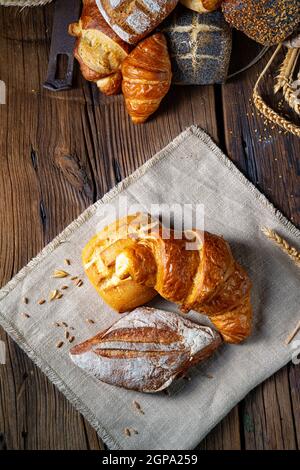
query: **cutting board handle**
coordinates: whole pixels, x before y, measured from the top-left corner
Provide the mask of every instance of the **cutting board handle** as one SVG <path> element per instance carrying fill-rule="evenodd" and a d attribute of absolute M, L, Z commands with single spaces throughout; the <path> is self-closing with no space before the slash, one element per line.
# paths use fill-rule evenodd
<path fill-rule="evenodd" d="M 72 88 L 74 64 L 74 56 L 73 51 L 75 46 L 76 38 L 72 37 L 68 34 L 68 28 L 69 24 L 78 20 L 81 10 L 81 0 L 56 0 L 55 6 L 52 35 L 49 61 L 47 77 L 43 87 L 52 91 L 60 91 Z M 60 56 L 65 56 L 67 60 L 66 71 L 64 77 L 58 77 L 58 65 Z"/>

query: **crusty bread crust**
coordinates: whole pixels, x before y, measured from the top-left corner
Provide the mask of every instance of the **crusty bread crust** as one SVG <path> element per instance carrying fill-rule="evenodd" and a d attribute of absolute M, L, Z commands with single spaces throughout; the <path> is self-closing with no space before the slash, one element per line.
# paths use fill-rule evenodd
<path fill-rule="evenodd" d="M 102 381 L 112 385 L 149 393 L 154 393 L 162 390 L 169 386 L 175 378 L 186 373 L 188 368 L 210 357 L 222 342 L 219 334 L 211 328 L 199 325 L 175 313 L 142 307 L 135 310 L 118 321 L 105 331 L 71 349 L 70 355 L 74 363 Z"/>
<path fill-rule="evenodd" d="M 153 1 L 145 0 L 124 0 L 116 2 L 112 2 L 111 0 L 96 0 L 99 9 L 106 21 L 123 40 L 131 44 L 136 44 L 155 29 L 173 10 L 177 4 L 179 0 L 157 0 Z"/>
<path fill-rule="evenodd" d="M 69 33 L 77 38 L 74 54 L 80 65 L 81 71 L 85 79 L 91 81 L 96 82 L 101 92 L 107 95 L 118 94 L 121 90 L 122 77 L 121 72 L 121 65 L 132 48 L 118 36 L 107 23 L 102 16 L 99 11 L 94 0 L 84 0 L 82 15 L 79 21 L 69 26 Z"/>

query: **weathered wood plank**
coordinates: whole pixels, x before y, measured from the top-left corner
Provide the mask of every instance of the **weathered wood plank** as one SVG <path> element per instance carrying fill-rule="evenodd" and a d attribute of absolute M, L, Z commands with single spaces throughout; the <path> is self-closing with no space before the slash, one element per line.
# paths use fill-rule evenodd
<path fill-rule="evenodd" d="M 74 190 L 55 165 L 53 147 L 57 148 L 58 136 L 65 136 L 65 143 L 73 139 L 78 129 L 72 125 L 72 110 L 61 100 L 48 99 L 45 104 L 41 84 L 46 70 L 49 45 L 45 33 L 45 18 L 43 9 L 29 10 L 19 13 L 14 10 L 0 8 L 1 33 L 0 48 L 1 65 L 0 74 L 8 87 L 7 105 L 0 108 L 0 154 L 1 162 L 0 185 L 3 190 L 0 204 L 1 218 L 1 285 L 6 282 L 69 222 L 81 212 L 92 200 L 89 191 Z M 62 449 L 66 448 L 73 449 L 99 448 L 100 444 L 94 431 L 87 433 L 87 427 L 77 412 L 16 345 L 2 331 L 1 336 L 7 344 L 8 356 L 7 366 L 0 366 L 1 388 L 1 446 L 11 449 Z M 73 127 L 73 135 L 66 130 Z M 67 164 L 60 164 L 64 169 Z"/>
<path fill-rule="evenodd" d="M 299 160 L 299 140 L 291 135 L 284 134 L 277 126 L 268 123 L 256 113 L 252 101 L 252 91 L 257 77 L 270 55 L 269 52 L 261 63 L 224 86 L 222 91 L 225 129 L 225 141 L 227 153 L 248 178 L 281 210 L 296 224 L 300 225 L 300 216 L 299 185 L 300 181 Z M 290 379 L 286 368 L 279 372 L 265 383 L 252 392 L 240 406 L 243 424 L 245 447 L 249 449 L 295 449 L 299 440 L 299 427 L 295 426 L 295 410 L 299 404 L 299 398 L 296 391 L 299 387 L 300 371 L 295 367 L 291 367 L 292 373 Z M 271 96 L 273 87 L 271 75 L 263 85 L 262 90 L 268 102 L 273 106 L 278 100 Z M 254 51 L 258 47 L 239 36 L 239 51 L 244 50 L 243 58 L 247 57 L 247 50 Z M 240 53 L 236 58 L 236 68 L 244 64 L 237 63 L 241 57 Z M 272 68 L 272 75 L 276 74 L 276 68 Z M 291 113 L 293 119 L 297 117 Z"/>
<path fill-rule="evenodd" d="M 215 101 L 213 87 L 174 87 L 156 117 L 145 125 L 138 127 L 132 125 L 125 111 L 122 97 L 110 98 L 100 97 L 100 106 L 94 106 L 92 89 L 77 72 L 74 89 L 68 93 L 55 94 L 42 90 L 41 85 L 46 74 L 52 14 L 52 6 L 16 15 L 12 9 L 0 9 L 0 57 L 0 78 L 5 80 L 9 86 L 9 106 L 0 110 L 0 156 L 1 160 L 0 179 L 3 195 L 0 205 L 1 215 L 1 252 L 6 254 L 0 268 L 2 285 L 86 207 L 158 151 L 187 126 L 194 123 L 206 129 L 248 176 L 288 215 L 299 217 L 299 169 L 295 150 L 297 143 L 293 138 L 264 138 L 266 134 L 265 126 L 253 116 L 249 98 L 257 68 L 223 88 L 224 117 L 226 136 L 224 141 L 222 118 L 223 110 L 220 100 Z M 0 420 L 0 448 L 102 448 L 101 443 L 93 430 L 66 401 L 13 342 L 9 341 L 9 358 L 7 366 L 0 368 L 1 391 Z M 246 448 L 294 448 L 299 442 L 299 372 L 294 365 L 288 375 L 284 371 L 255 391 L 221 423 L 201 444 L 200 448 L 215 449 L 236 449 L 245 443 Z M 240 437 L 239 413 L 242 417 L 244 432 Z M 290 190 L 293 197 L 287 198 L 283 188 Z M 256 135 L 258 126 L 262 141 Z M 1 330 L 1 338 L 7 338 Z M 266 407 L 265 401 L 273 405 Z"/>

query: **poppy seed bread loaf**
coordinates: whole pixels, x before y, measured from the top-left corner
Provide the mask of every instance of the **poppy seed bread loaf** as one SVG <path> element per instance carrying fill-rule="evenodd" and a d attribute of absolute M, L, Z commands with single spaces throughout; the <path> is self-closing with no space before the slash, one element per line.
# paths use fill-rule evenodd
<path fill-rule="evenodd" d="M 204 85 L 224 82 L 227 76 L 231 53 L 232 45 L 232 32 L 230 27 L 224 18 L 223 14 L 219 11 L 201 14 L 180 6 L 174 12 L 161 26 L 161 31 L 163 31 L 167 39 L 172 65 L 173 79 L 173 83 L 183 85 Z"/>
<path fill-rule="evenodd" d="M 225 18 L 229 24 L 237 29 L 242 31 L 248 36 L 257 42 L 266 45 L 272 45 L 277 44 L 284 40 L 295 31 L 300 20 L 300 0 L 224 0 L 222 4 L 222 8 Z"/>

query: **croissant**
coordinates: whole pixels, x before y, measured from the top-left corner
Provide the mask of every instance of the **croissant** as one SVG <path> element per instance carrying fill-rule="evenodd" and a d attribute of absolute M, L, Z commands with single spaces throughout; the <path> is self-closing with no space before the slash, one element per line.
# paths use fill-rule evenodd
<path fill-rule="evenodd" d="M 220 332 L 226 342 L 238 343 L 250 336 L 252 323 L 252 311 L 250 295 L 251 282 L 246 272 L 235 260 L 228 244 L 222 237 L 206 232 L 195 230 L 190 231 L 188 236 L 183 233 L 180 239 L 177 232 L 170 230 L 166 237 L 164 227 L 158 222 L 150 223 L 148 214 L 139 214 L 127 219 L 126 233 L 121 234 L 119 226 L 114 241 L 110 237 L 109 248 L 109 257 L 105 250 L 92 251 L 94 277 L 106 276 L 108 264 L 110 268 L 109 279 L 113 278 L 118 286 L 123 282 L 131 282 L 132 289 L 128 299 L 125 286 L 122 292 L 111 291 L 103 296 L 103 289 L 98 290 L 101 296 L 111 305 L 119 311 L 131 310 L 133 290 L 138 286 L 144 289 L 152 289 L 152 295 L 159 293 L 162 297 L 179 305 L 183 313 L 193 310 L 207 315 Z M 89 261 L 85 266 L 86 273 L 91 277 L 91 266 Z M 134 303 L 136 307 L 139 300 L 136 296 Z M 119 236 L 127 238 L 120 241 Z M 118 222 L 124 225 L 124 219 Z M 112 226 L 106 230 L 111 232 Z M 103 231 L 99 237 L 103 237 Z M 192 250 L 190 244 L 192 239 Z"/>
<path fill-rule="evenodd" d="M 106 22 L 100 13 L 96 4 L 95 0 L 84 0 L 82 14 L 78 23 L 72 23 L 69 27 L 69 34 L 78 38 L 75 47 L 74 54 L 80 65 L 81 71 L 85 79 L 96 83 L 101 92 L 107 95 L 112 95 L 120 92 L 122 83 L 121 64 L 132 48 L 116 34 Z"/>
<path fill-rule="evenodd" d="M 157 110 L 162 100 L 169 90 L 172 77 L 170 57 L 168 52 L 166 39 L 162 33 L 157 33 L 141 42 L 129 55 L 123 62 L 122 67 L 123 82 L 122 87 L 127 109 L 134 123 L 143 123 Z"/>

